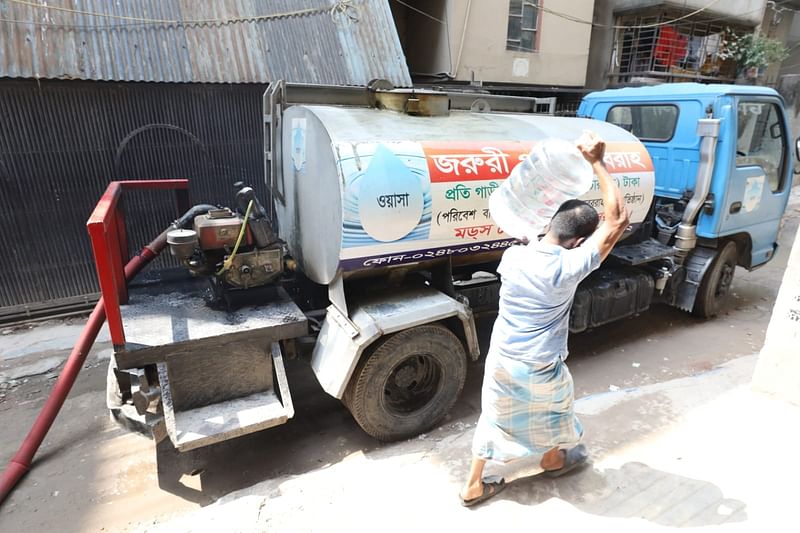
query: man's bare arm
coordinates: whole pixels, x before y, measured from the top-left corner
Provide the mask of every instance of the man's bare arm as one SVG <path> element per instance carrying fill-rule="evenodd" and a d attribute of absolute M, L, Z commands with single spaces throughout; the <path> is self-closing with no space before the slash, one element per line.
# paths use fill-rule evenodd
<path fill-rule="evenodd" d="M 613 178 L 609 174 L 603 162 L 603 158 L 605 151 L 605 143 L 593 133 L 583 138 L 578 147 L 584 157 L 592 166 L 594 172 L 598 179 L 604 206 L 604 220 L 596 231 L 595 236 L 598 245 L 601 261 L 606 258 L 629 224 L 629 214 L 625 208 L 621 193 Z"/>

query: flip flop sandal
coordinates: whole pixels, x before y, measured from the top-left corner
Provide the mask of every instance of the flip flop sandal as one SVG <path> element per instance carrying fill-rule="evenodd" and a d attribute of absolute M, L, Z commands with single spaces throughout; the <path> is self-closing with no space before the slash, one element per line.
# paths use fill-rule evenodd
<path fill-rule="evenodd" d="M 559 477 L 586 463 L 588 456 L 588 452 L 584 444 L 580 444 L 566 451 L 562 450 L 564 457 L 564 464 L 560 469 L 552 470 L 545 470 L 544 473 L 547 477 L 555 478 Z"/>
<path fill-rule="evenodd" d="M 478 497 L 466 500 L 461 498 L 463 507 L 471 507 L 481 503 L 501 492 L 506 486 L 504 478 L 492 477 L 494 478 L 485 478 L 482 482 L 483 493 Z"/>

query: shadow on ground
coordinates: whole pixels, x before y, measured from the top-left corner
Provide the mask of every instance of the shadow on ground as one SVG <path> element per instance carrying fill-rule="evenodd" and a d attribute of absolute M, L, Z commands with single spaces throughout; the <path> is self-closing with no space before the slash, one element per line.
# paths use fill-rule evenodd
<path fill-rule="evenodd" d="M 287 361 L 287 370 L 293 377 L 292 393 L 296 414 L 287 424 L 213 445 L 186 452 L 177 452 L 167 436 L 157 446 L 158 482 L 161 489 L 201 505 L 207 505 L 227 494 L 265 480 L 287 475 L 296 475 L 337 463 L 350 454 L 360 451 L 366 454 L 383 446 L 363 432 L 340 401 L 323 393 L 316 382 L 306 362 Z"/>
<path fill-rule="evenodd" d="M 747 521 L 746 504 L 739 500 L 725 498 L 720 488 L 710 482 L 686 477 L 654 469 L 643 463 L 629 462 L 616 469 L 599 470 L 591 467 L 559 479 L 553 479 L 540 475 L 520 478 L 510 482 L 505 491 L 496 498 L 517 502 L 523 505 L 538 505 L 552 498 L 558 498 L 572 505 L 583 512 L 605 517 L 626 518 L 640 518 L 662 526 L 675 527 L 695 527 Z"/>

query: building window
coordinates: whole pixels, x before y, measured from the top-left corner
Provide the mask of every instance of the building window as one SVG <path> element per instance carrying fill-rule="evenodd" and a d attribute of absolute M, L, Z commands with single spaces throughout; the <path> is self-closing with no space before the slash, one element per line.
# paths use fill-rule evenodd
<path fill-rule="evenodd" d="M 539 15 L 537 6 L 540 1 L 510 0 L 507 36 L 507 50 L 517 51 L 532 52 L 536 50 L 536 43 L 537 27 Z"/>

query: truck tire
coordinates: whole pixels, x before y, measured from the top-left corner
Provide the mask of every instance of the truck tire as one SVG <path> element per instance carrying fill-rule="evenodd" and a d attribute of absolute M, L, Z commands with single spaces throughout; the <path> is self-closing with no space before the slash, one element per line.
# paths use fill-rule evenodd
<path fill-rule="evenodd" d="M 698 289 L 692 313 L 696 316 L 707 318 L 715 316 L 721 311 L 729 295 L 737 262 L 738 254 L 737 245 L 733 242 L 728 242 L 719 252 L 706 272 Z"/>
<path fill-rule="evenodd" d="M 459 396 L 465 382 L 467 363 L 465 350 L 458 337 L 442 325 L 425 325 L 408 329 L 386 337 L 380 341 L 368 355 L 364 357 L 355 370 L 343 400 L 362 429 L 374 438 L 384 441 L 400 440 L 420 434 L 436 426 L 447 414 Z"/>

